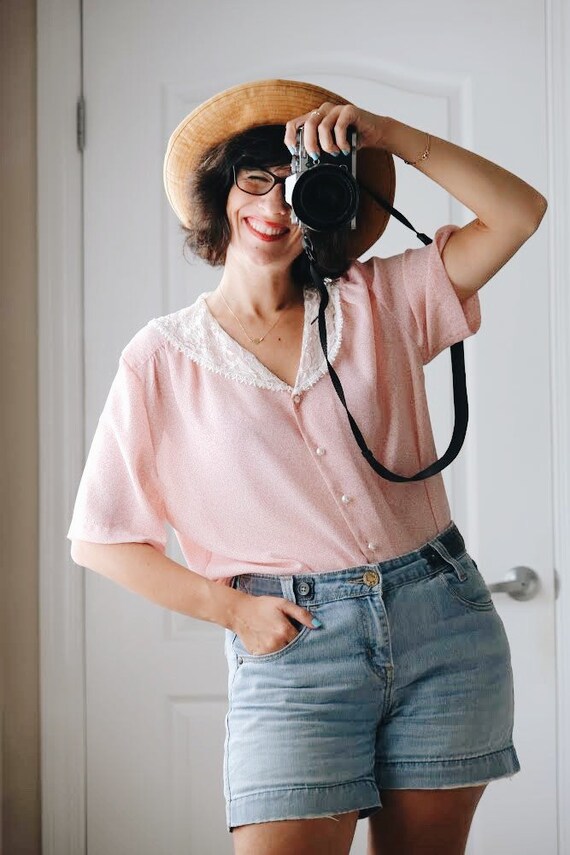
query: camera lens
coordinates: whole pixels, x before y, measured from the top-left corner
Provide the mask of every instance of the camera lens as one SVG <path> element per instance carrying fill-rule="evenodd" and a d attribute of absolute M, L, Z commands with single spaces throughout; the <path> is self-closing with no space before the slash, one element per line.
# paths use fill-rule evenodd
<path fill-rule="evenodd" d="M 298 219 L 312 230 L 326 232 L 341 228 L 349 223 L 355 215 L 358 207 L 358 187 L 354 178 L 346 169 L 330 164 L 322 164 L 316 166 L 299 176 L 292 193 L 292 206 Z"/>

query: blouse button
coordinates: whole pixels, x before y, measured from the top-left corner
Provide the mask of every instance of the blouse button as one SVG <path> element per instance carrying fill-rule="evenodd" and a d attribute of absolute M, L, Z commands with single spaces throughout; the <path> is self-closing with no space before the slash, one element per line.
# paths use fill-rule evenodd
<path fill-rule="evenodd" d="M 341 501 L 346 504 L 350 502 L 352 498 L 344 494 L 341 497 Z"/>
<path fill-rule="evenodd" d="M 299 403 L 301 399 L 300 395 L 296 394 L 293 397 L 293 401 L 298 404 Z"/>
<path fill-rule="evenodd" d="M 369 544 L 368 542 L 368 549 L 372 550 L 376 550 L 378 547 L 378 545 L 374 543 L 370 542 Z"/>
<path fill-rule="evenodd" d="M 320 447 L 317 447 L 316 450 L 316 454 L 320 456 L 324 455 L 325 453 L 325 449 Z"/>

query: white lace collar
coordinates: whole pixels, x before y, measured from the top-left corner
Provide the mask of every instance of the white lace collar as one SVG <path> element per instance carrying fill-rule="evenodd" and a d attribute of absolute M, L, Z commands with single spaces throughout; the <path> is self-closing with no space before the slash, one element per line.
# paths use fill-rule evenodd
<path fill-rule="evenodd" d="M 302 352 L 297 378 L 294 388 L 275 375 L 249 351 L 233 339 L 220 325 L 209 310 L 206 299 L 212 292 L 202 292 L 193 305 L 170 314 L 152 319 L 148 324 L 155 328 L 174 346 L 195 362 L 209 370 L 243 383 L 275 391 L 299 392 L 310 388 L 328 371 L 318 332 L 318 321 L 311 323 L 318 315 L 320 295 L 312 289 L 304 289 L 305 307 Z M 328 355 L 329 362 L 333 364 L 341 345 L 343 319 L 342 315 L 339 283 L 335 280 L 326 284 L 330 298 L 325 313 Z"/>

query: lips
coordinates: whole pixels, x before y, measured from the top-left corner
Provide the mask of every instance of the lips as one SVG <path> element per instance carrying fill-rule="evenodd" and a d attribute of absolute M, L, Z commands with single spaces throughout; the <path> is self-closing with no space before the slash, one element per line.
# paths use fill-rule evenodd
<path fill-rule="evenodd" d="M 251 217 L 243 219 L 249 230 L 259 239 L 269 242 L 279 241 L 289 233 L 289 229 L 281 224 Z"/>

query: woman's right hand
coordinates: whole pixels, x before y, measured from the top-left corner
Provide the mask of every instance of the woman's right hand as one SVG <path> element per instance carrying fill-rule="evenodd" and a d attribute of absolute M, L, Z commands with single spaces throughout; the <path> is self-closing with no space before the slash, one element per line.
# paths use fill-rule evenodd
<path fill-rule="evenodd" d="M 253 655 L 261 655 L 275 652 L 283 648 L 297 636 L 300 630 L 295 627 L 291 620 L 315 629 L 312 623 L 313 615 L 304 608 L 283 597 L 245 595 L 235 612 L 231 628 L 239 637 L 247 651 Z"/>

